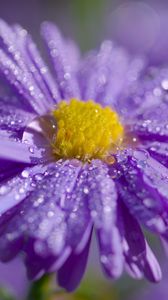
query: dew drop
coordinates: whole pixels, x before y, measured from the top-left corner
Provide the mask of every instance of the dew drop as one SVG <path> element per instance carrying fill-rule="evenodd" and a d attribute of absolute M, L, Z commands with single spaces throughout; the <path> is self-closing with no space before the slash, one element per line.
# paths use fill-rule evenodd
<path fill-rule="evenodd" d="M 44 196 L 42 195 L 38 197 L 35 201 L 33 205 L 35 207 L 37 207 L 44 202 Z"/>
<path fill-rule="evenodd" d="M 94 210 L 92 210 L 91 213 L 92 218 L 96 218 L 97 216 L 97 212 Z"/>
<path fill-rule="evenodd" d="M 143 201 L 144 205 L 149 208 L 151 208 L 155 206 L 154 203 L 153 199 L 149 198 L 145 198 Z"/>
<path fill-rule="evenodd" d="M 25 190 L 23 187 L 19 189 L 19 193 L 22 194 L 26 191 Z"/>
<path fill-rule="evenodd" d="M 166 90 L 168 90 L 168 80 L 163 80 L 161 84 L 163 89 Z"/>
<path fill-rule="evenodd" d="M 34 148 L 33 147 L 29 147 L 30 154 L 31 152 L 33 155 L 34 151 Z"/>
<path fill-rule="evenodd" d="M 84 194 L 89 194 L 89 189 L 86 187 L 84 187 L 83 190 Z"/>
<path fill-rule="evenodd" d="M 71 76 L 70 73 L 66 73 L 65 72 L 64 77 L 65 80 L 69 80 Z"/>
<path fill-rule="evenodd" d="M 29 172 L 27 170 L 23 170 L 25 171 L 22 171 L 21 176 L 24 178 L 28 178 L 29 176 Z"/>
<path fill-rule="evenodd" d="M 103 255 L 100 257 L 101 263 L 106 264 L 108 260 L 107 257 L 108 256 Z"/>
<path fill-rule="evenodd" d="M 5 195 L 9 190 L 10 189 L 6 186 L 4 185 L 0 187 L 0 195 Z"/>
<path fill-rule="evenodd" d="M 36 174 L 34 177 L 35 180 L 40 181 L 43 179 L 43 175 L 41 174 Z"/>
<path fill-rule="evenodd" d="M 54 216 L 54 212 L 53 211 L 49 211 L 47 214 L 48 217 L 50 218 Z"/>

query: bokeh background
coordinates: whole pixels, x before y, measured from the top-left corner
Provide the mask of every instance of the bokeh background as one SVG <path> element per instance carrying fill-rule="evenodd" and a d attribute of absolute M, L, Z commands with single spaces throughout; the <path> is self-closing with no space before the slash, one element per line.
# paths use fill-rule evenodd
<path fill-rule="evenodd" d="M 133 28 L 132 23 L 128 24 L 128 28 L 124 29 L 123 14 L 123 5 L 125 5 L 126 1 L 108 0 L 0 0 L 0 18 L 2 18 L 11 24 L 15 23 L 19 23 L 28 30 L 29 30 L 40 48 L 42 48 L 39 32 L 40 30 L 40 23 L 45 20 L 49 20 L 56 23 L 64 34 L 76 40 L 80 47 L 82 53 L 98 46 L 102 40 L 109 38 L 113 39 L 129 48 L 128 51 L 139 52 L 150 52 L 153 48 L 157 50 L 158 45 L 157 38 L 159 36 L 160 20 L 157 10 L 158 6 L 165 14 L 165 18 L 167 18 L 167 10 L 168 0 L 158 2 L 154 0 L 144 2 L 140 1 L 135 1 L 127 2 L 132 7 L 138 3 L 138 14 L 141 13 L 140 18 L 141 25 L 147 26 L 149 30 L 142 37 L 137 39 L 137 31 L 133 32 Z M 155 287 L 144 281 L 137 282 L 125 275 L 122 279 L 116 282 L 108 281 L 102 276 L 99 265 L 96 245 L 96 241 L 93 241 L 92 249 L 89 260 L 87 272 L 79 290 L 75 293 L 70 295 L 64 294 L 58 295 L 51 299 L 66 300 L 124 300 L 133 300 L 154 299 L 151 293 L 157 294 L 156 289 L 166 290 L 162 286 L 166 286 L 165 281 Z M 23 300 L 31 283 L 27 281 L 24 267 L 21 263 L 19 259 L 9 264 L 0 264 L 0 300 L 7 300 L 14 299 L 12 295 L 18 300 Z M 160 262 L 164 264 L 164 269 L 166 280 L 168 277 L 168 273 L 166 269 L 165 260 L 163 249 L 159 247 L 159 243 L 150 236 L 151 242 L 155 251 L 160 258 Z M 144 18 L 143 14 L 144 10 L 144 5 L 152 4 L 152 9 L 148 10 L 149 15 Z M 160 298 L 164 300 L 168 299 L 168 295 L 167 298 Z M 152 38 L 149 44 L 149 37 Z M 28 299 L 31 300 L 39 300 L 37 299 Z M 137 13 L 137 6 L 135 6 L 136 10 Z"/>
<path fill-rule="evenodd" d="M 106 15 L 112 8 L 115 2 L 110 0 L 41 0 L 31 0 L 27 1 L 23 0 L 0 0 L 0 17 L 3 18 L 10 23 L 20 23 L 33 33 L 38 41 L 40 23 L 45 20 L 55 21 L 60 28 L 61 28 L 64 33 L 69 35 L 75 39 L 80 43 L 82 50 L 85 50 L 98 44 L 101 39 L 103 35 Z"/>

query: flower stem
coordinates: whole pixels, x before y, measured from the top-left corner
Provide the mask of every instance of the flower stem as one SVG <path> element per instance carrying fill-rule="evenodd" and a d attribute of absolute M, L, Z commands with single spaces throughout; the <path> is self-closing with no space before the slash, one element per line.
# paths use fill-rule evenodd
<path fill-rule="evenodd" d="M 53 282 L 53 276 L 51 275 L 45 275 L 38 280 L 32 283 L 27 298 L 27 300 L 53 300 L 57 298 L 54 298 L 61 295 L 65 292 L 64 291 L 59 289 L 55 289 Z"/>

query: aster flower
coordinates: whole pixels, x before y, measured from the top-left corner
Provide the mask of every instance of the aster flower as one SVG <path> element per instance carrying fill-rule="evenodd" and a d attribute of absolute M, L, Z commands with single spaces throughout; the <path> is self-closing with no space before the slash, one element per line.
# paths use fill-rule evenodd
<path fill-rule="evenodd" d="M 131 276 L 138 279 L 144 277 L 154 282 L 161 280 L 161 269 L 142 231 L 146 229 L 166 240 L 168 236 L 167 228 L 168 204 L 168 171 L 167 146 L 168 132 L 167 109 L 168 68 L 149 68 L 146 60 L 138 57 L 132 57 L 108 40 L 102 44 L 99 51 L 92 51 L 81 60 L 78 48 L 73 42 L 62 37 L 58 29 L 52 23 L 43 23 L 42 33 L 49 55 L 52 75 L 45 64 L 29 34 L 18 25 L 11 27 L 0 20 L 0 67 L 1 83 L 0 118 L 0 199 L 0 259 L 4 262 L 10 260 L 20 252 L 23 252 L 29 278 L 38 278 L 47 272 L 57 272 L 59 285 L 70 291 L 77 287 L 85 270 L 93 227 L 97 236 L 101 265 L 106 275 L 111 278 L 118 278 L 125 268 Z"/>

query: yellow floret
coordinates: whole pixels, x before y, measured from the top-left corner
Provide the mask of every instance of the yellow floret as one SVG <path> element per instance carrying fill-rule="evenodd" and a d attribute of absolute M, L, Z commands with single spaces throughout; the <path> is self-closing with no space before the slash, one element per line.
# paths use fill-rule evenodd
<path fill-rule="evenodd" d="M 91 100 L 86 102 L 75 99 L 71 99 L 70 102 L 61 101 L 53 113 L 54 118 L 56 119 L 57 129 L 56 135 L 52 143 L 54 155 L 58 158 L 76 158 L 85 161 L 89 161 L 92 159 L 104 159 L 113 154 L 114 148 L 119 147 L 123 138 L 124 130 L 122 125 L 116 112 L 115 112 L 109 107 L 104 108 L 100 105 Z"/>

